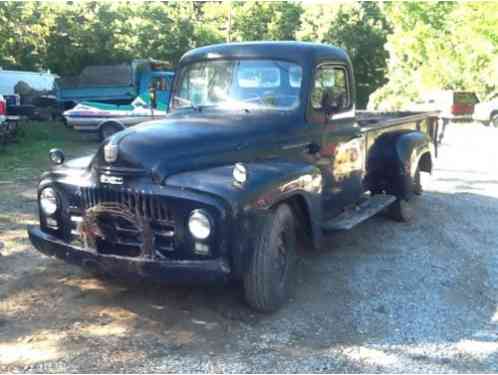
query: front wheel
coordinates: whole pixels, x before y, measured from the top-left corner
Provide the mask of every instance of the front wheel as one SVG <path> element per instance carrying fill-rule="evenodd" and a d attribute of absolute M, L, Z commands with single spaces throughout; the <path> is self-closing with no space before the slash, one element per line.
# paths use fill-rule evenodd
<path fill-rule="evenodd" d="M 268 221 L 262 229 L 247 272 L 244 277 L 244 288 L 246 301 L 254 309 L 261 312 L 274 312 L 283 305 L 289 297 L 294 271 L 296 256 L 296 236 L 294 216 L 290 207 L 286 204 L 280 204 L 272 213 Z"/>

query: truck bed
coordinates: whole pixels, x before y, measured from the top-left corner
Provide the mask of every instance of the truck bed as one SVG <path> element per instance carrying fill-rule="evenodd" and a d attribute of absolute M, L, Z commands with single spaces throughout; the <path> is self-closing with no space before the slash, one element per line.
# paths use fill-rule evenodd
<path fill-rule="evenodd" d="M 366 130 L 370 128 L 380 128 L 387 127 L 409 123 L 416 123 L 420 121 L 431 119 L 430 123 L 434 122 L 437 123 L 437 121 L 438 112 L 411 112 L 407 111 L 391 112 L 358 111 L 356 113 L 359 126 Z"/>
<path fill-rule="evenodd" d="M 385 112 L 357 111 L 357 121 L 362 131 L 366 134 L 367 144 L 367 148 L 371 147 L 377 138 L 386 132 L 400 130 L 417 130 L 428 135 L 431 140 L 434 147 L 434 151 L 437 158 L 438 146 L 437 142 L 439 130 L 438 119 L 439 112 L 411 112 L 407 111 L 393 112 Z"/>

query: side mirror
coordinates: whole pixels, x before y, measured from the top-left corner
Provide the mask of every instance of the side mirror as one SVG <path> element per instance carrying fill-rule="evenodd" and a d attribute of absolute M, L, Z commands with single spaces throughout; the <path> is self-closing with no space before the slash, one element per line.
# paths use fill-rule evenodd
<path fill-rule="evenodd" d="M 329 116 L 338 112 L 343 108 L 343 103 L 344 99 L 343 94 L 334 95 L 331 90 L 328 90 L 323 93 L 321 104 L 322 108 L 328 117 Z"/>

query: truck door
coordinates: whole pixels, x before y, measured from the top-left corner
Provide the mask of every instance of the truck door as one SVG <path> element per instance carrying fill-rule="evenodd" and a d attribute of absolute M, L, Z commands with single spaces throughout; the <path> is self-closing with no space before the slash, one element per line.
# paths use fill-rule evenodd
<path fill-rule="evenodd" d="M 158 73 L 154 73 L 151 80 L 151 84 L 155 89 L 156 101 L 157 105 L 157 109 L 163 111 L 167 110 L 169 103 L 170 90 L 171 86 L 171 81 L 168 75 Z"/>
<path fill-rule="evenodd" d="M 356 122 L 352 91 L 353 83 L 351 72 L 346 65 L 328 63 L 317 66 L 315 72 L 310 101 L 311 121 L 315 127 L 320 127 L 320 150 L 317 163 L 322 172 L 323 180 L 323 213 L 325 218 L 329 218 L 338 214 L 346 207 L 358 202 L 363 191 L 362 186 L 362 179 L 364 168 L 364 138 Z"/>

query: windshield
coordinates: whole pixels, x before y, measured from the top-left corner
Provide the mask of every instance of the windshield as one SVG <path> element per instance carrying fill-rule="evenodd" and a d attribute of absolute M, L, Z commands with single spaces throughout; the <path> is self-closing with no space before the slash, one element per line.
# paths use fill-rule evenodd
<path fill-rule="evenodd" d="M 272 60 L 216 60 L 192 63 L 182 68 L 173 95 L 171 106 L 172 111 L 184 108 L 200 108 L 208 106 L 219 106 L 223 108 L 262 109 L 289 110 L 298 107 L 302 80 L 302 69 L 299 65 L 287 62 Z"/>

